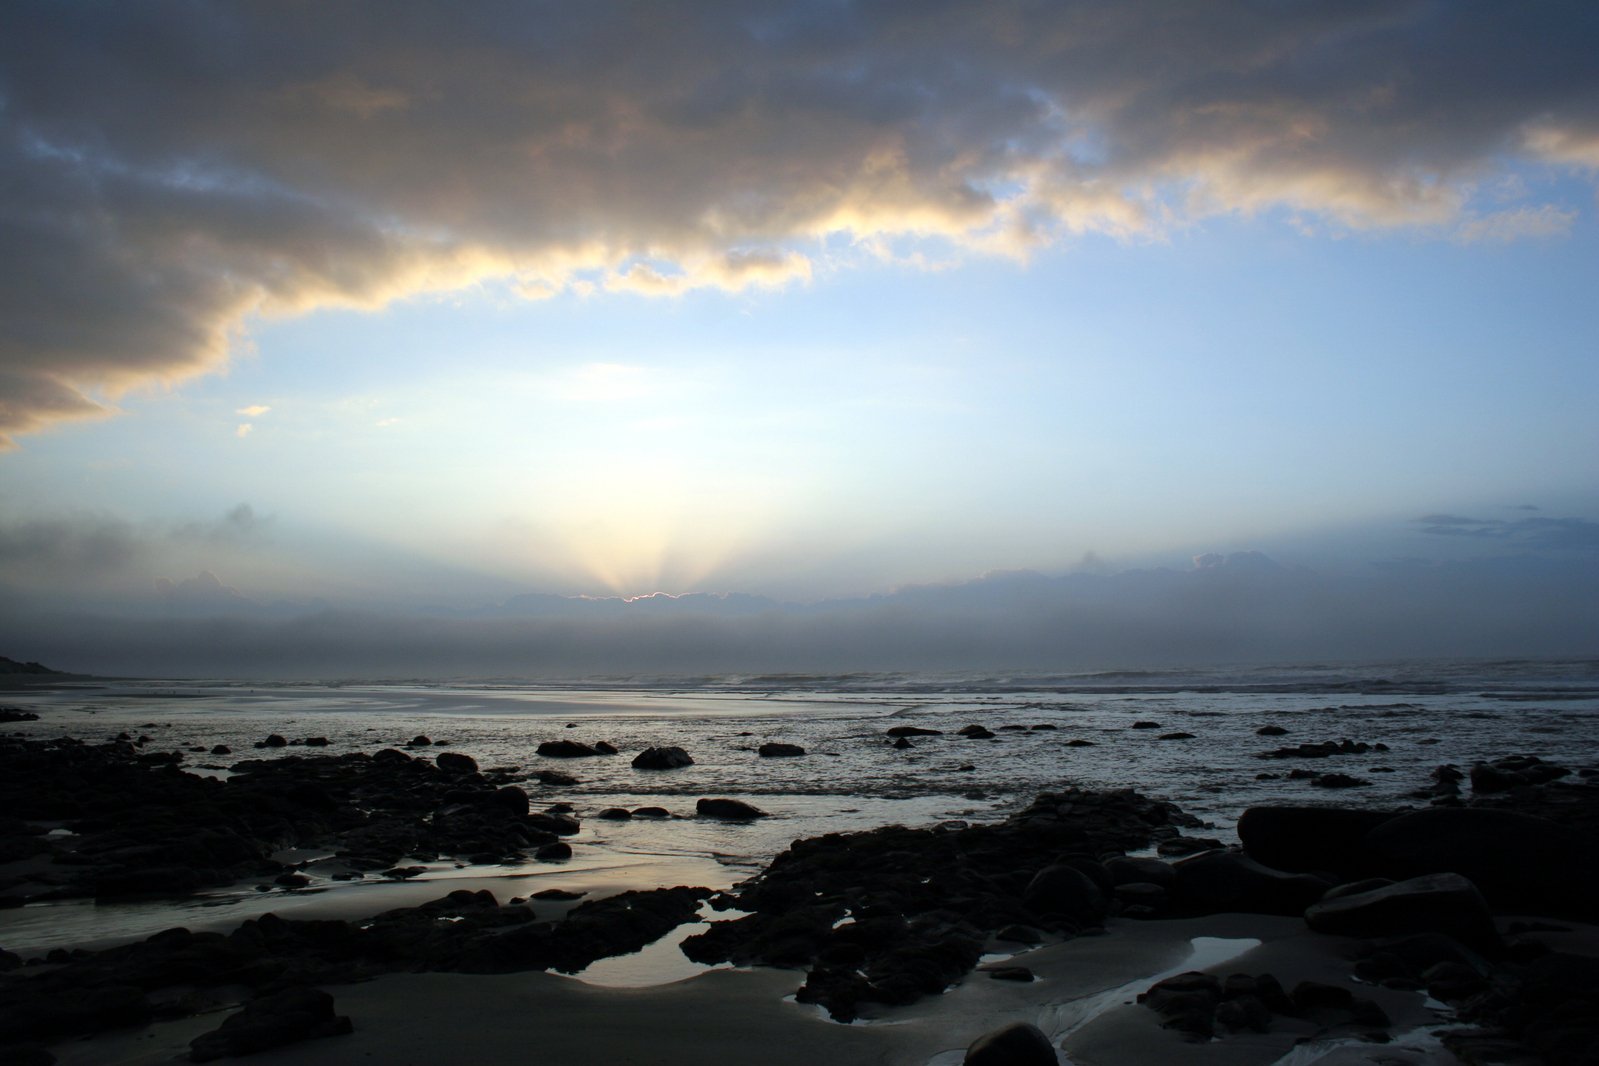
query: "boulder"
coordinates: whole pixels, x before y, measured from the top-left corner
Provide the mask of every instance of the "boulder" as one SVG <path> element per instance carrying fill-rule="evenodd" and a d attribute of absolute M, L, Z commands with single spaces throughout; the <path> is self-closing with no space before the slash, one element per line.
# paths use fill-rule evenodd
<path fill-rule="evenodd" d="M 1431 932 L 1447 935 L 1467 946 L 1486 953 L 1498 953 L 1500 943 L 1486 901 L 1471 881 L 1455 873 L 1441 873 L 1415 878 L 1370 891 L 1328 899 L 1307 908 L 1304 915 L 1310 928 L 1320 933 L 1368 938 Z"/>
<path fill-rule="evenodd" d="M 895 726 L 886 730 L 886 735 L 892 737 L 933 736 L 942 734 L 942 730 L 912 726 Z"/>
<path fill-rule="evenodd" d="M 540 743 L 535 751 L 542 756 L 556 758 L 572 758 L 593 757 L 601 754 L 595 747 L 569 740 L 562 740 Z"/>
<path fill-rule="evenodd" d="M 535 858 L 540 861 L 550 862 L 570 859 L 572 855 L 572 847 L 564 841 L 558 841 L 539 848 L 535 853 Z"/>
<path fill-rule="evenodd" d="M 1172 865 L 1159 859 L 1138 857 L 1116 856 L 1106 860 L 1104 866 L 1111 878 L 1114 885 L 1137 883 L 1151 883 L 1167 888 L 1175 882 L 1176 874 Z"/>
<path fill-rule="evenodd" d="M 1266 867 L 1242 854 L 1228 851 L 1210 851 L 1175 864 L 1175 879 L 1168 896 L 1176 909 L 1193 914 L 1228 912 L 1271 914 L 1289 916 L 1302 914 L 1307 906 L 1320 899 L 1330 885 L 1328 880 L 1304 873 L 1287 873 Z"/>
<path fill-rule="evenodd" d="M 405 746 L 413 748 L 431 746 L 433 742 L 427 735 L 415 735 Z"/>
<path fill-rule="evenodd" d="M 767 742 L 758 747 L 758 756 L 765 758 L 798 757 L 806 754 L 806 749 L 798 745 L 779 742 Z"/>
<path fill-rule="evenodd" d="M 595 752 L 600 755 L 615 755 L 620 752 L 615 746 L 604 740 L 596 742 L 593 746 Z"/>
<path fill-rule="evenodd" d="M 623 808 L 613 808 L 605 808 L 597 813 L 596 817 L 603 820 L 620 821 L 632 820 L 633 815 L 630 810 Z"/>
<path fill-rule="evenodd" d="M 992 739 L 995 735 L 994 733 L 982 726 L 977 724 L 973 724 L 964 727 L 956 732 L 957 734 L 968 739 Z"/>
<path fill-rule="evenodd" d="M 1059 1060 L 1049 1039 L 1038 1027 L 1027 1023 L 1015 1022 L 982 1035 L 969 1046 L 962 1061 L 964 1066 L 1056 1066 Z"/>
<path fill-rule="evenodd" d="M 532 774 L 533 778 L 543 784 L 556 787 L 565 787 L 579 784 L 579 779 L 571 775 L 552 770 L 539 770 Z"/>
<path fill-rule="evenodd" d="M 683 748 L 676 746 L 653 746 L 647 748 L 634 757 L 631 764 L 635 769 L 660 770 L 672 769 L 693 765 L 694 760 Z"/>
<path fill-rule="evenodd" d="M 334 1014 L 333 996 L 318 989 L 292 988 L 248 1003 L 243 1010 L 227 1018 L 218 1029 L 195 1038 L 190 1045 L 190 1061 L 205 1062 L 224 1057 L 248 1055 L 307 1039 L 347 1034 L 353 1031 L 350 1018 Z"/>
<path fill-rule="evenodd" d="M 1027 907 L 1039 914 L 1060 917 L 1079 925 L 1094 925 L 1102 922 L 1108 913 L 1109 906 L 1106 894 L 1090 874 L 1072 865 L 1058 864 L 1044 868 L 1031 879 L 1023 893 L 1023 900 Z"/>
<path fill-rule="evenodd" d="M 1247 808 L 1239 818 L 1237 832 L 1246 855 L 1267 867 L 1289 872 L 1329 872 L 1348 877 L 1363 877 L 1375 871 L 1374 859 L 1367 850 L 1365 839 L 1368 832 L 1394 817 L 1392 812 L 1304 806 L 1263 806 Z"/>
<path fill-rule="evenodd" d="M 484 806 L 514 817 L 522 817 L 528 814 L 530 807 L 528 794 L 522 789 L 513 785 L 506 785 L 489 794 Z"/>
<path fill-rule="evenodd" d="M 475 773 L 478 769 L 478 765 L 472 757 L 456 752 L 441 752 L 435 756 L 435 763 L 439 769 L 448 773 L 459 774 Z"/>
<path fill-rule="evenodd" d="M 1599 910 L 1598 876 L 1592 842 L 1556 822 L 1512 811 L 1470 807 L 1432 807 L 1396 817 L 1372 829 L 1363 840 L 1381 874 L 1398 879 L 1451 871 L 1471 880 L 1495 909 L 1589 919 Z"/>
<path fill-rule="evenodd" d="M 768 816 L 766 812 L 740 800 L 725 798 L 700 798 L 696 804 L 696 812 L 701 816 L 724 820 L 750 820 Z"/>

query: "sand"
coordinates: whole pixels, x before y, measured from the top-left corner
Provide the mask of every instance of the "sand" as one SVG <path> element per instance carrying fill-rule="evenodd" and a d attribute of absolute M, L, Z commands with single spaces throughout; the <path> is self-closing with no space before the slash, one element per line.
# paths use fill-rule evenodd
<path fill-rule="evenodd" d="M 602 988 L 549 972 L 486 976 L 447 974 L 394 975 L 357 985 L 329 986 L 340 1012 L 353 1018 L 355 1034 L 303 1043 L 250 1057 L 251 1066 L 374 1062 L 389 1066 L 420 1066 L 444 1062 L 586 1064 L 822 1066 L 949 1066 L 960 1062 L 965 1046 L 982 1033 L 1014 1020 L 1039 1024 L 1078 1066 L 1143 1066 L 1223 1063 L 1246 1066 L 1282 1061 L 1300 1038 L 1316 1035 L 1312 1023 L 1277 1019 L 1272 1031 L 1195 1044 L 1161 1028 L 1156 1014 L 1132 1003 L 1135 994 L 1165 974 L 1193 968 L 1196 938 L 1213 961 L 1213 972 L 1272 972 L 1289 987 L 1303 978 L 1339 983 L 1348 981 L 1347 941 L 1310 934 L 1299 919 L 1221 914 L 1197 919 L 1156 922 L 1117 921 L 1107 934 L 1041 947 L 1010 960 L 1032 969 L 1039 979 L 1029 985 L 995 980 L 977 971 L 950 992 L 851 1026 L 831 1022 L 817 1009 L 788 999 L 804 977 L 793 970 L 714 971 L 649 988 Z M 220 1024 L 221 1013 L 54 1046 L 63 1066 L 136 1066 L 181 1060 L 191 1038 Z M 1450 1060 L 1418 1041 L 1337 1048 L 1335 1060 L 1297 1053 L 1291 1063 L 1445 1062 Z M 1397 1034 L 1434 1021 L 1420 994 L 1359 987 L 1389 1012 Z"/>

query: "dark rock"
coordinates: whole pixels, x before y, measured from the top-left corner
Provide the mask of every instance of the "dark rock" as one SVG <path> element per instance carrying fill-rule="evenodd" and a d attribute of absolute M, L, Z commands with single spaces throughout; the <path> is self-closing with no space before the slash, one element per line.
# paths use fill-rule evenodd
<path fill-rule="evenodd" d="M 574 835 L 580 831 L 580 821 L 565 814 L 553 812 L 531 813 L 524 819 L 525 824 L 533 829 L 562 836 Z"/>
<path fill-rule="evenodd" d="M 424 747 L 431 746 L 433 742 L 427 735 L 417 735 L 407 743 L 407 747 Z"/>
<path fill-rule="evenodd" d="M 969 1046 L 963 1059 L 963 1066 L 1056 1066 L 1058 1059 L 1049 1038 L 1034 1025 L 1016 1022 L 982 1035 Z"/>
<path fill-rule="evenodd" d="M 1098 925 L 1108 914 L 1108 900 L 1099 885 L 1086 872 L 1069 865 L 1059 864 L 1044 868 L 1030 880 L 1023 894 L 1023 903 L 1038 914 L 1062 917 L 1078 925 Z"/>
<path fill-rule="evenodd" d="M 1318 775 L 1311 779 L 1314 786 L 1333 789 L 1340 789 L 1369 786 L 1371 782 L 1367 780 L 1354 777 L 1348 774 L 1333 772 Z"/>
<path fill-rule="evenodd" d="M 793 744 L 777 742 L 768 742 L 759 746 L 758 755 L 765 758 L 802 756 L 806 754 L 806 750 L 801 746 Z"/>
<path fill-rule="evenodd" d="M 1007 942 L 1034 945 L 1041 943 L 1044 938 L 1037 930 L 1025 925 L 1013 924 L 1000 929 L 994 934 L 996 939 Z"/>
<path fill-rule="evenodd" d="M 579 779 L 571 775 L 552 770 L 539 770 L 532 774 L 533 778 L 543 784 L 554 787 L 569 787 L 579 783 Z"/>
<path fill-rule="evenodd" d="M 1256 734 L 1262 736 L 1279 736 L 1286 735 L 1289 730 L 1279 725 L 1266 725 L 1256 730 Z"/>
<path fill-rule="evenodd" d="M 227 1018 L 218 1029 L 195 1038 L 190 1045 L 190 1061 L 205 1062 L 224 1057 L 248 1055 L 307 1039 L 347 1034 L 353 1031 L 350 1018 L 334 1014 L 333 997 L 320 989 L 291 988 L 250 1002 L 239 1012 Z"/>
<path fill-rule="evenodd" d="M 441 752 L 435 756 L 435 763 L 439 769 L 448 773 L 461 774 L 477 773 L 478 765 L 474 759 L 469 756 L 455 752 Z"/>
<path fill-rule="evenodd" d="M 1168 887 L 1175 882 L 1176 874 L 1172 865 L 1159 859 L 1116 856 L 1106 860 L 1104 866 L 1115 885 L 1144 882 Z"/>
<path fill-rule="evenodd" d="M 658 806 L 643 806 L 635 809 L 631 812 L 635 818 L 658 819 L 666 819 L 671 817 L 670 811 Z"/>
<path fill-rule="evenodd" d="M 1204 852 L 1222 849 L 1225 845 L 1218 839 L 1180 836 L 1175 836 L 1158 842 L 1156 849 L 1157 853 L 1164 858 L 1179 858 Z"/>
<path fill-rule="evenodd" d="M 227 755 L 232 753 L 232 749 L 228 746 L 224 744 L 217 744 L 211 748 L 209 753 L 213 755 Z"/>
<path fill-rule="evenodd" d="M 558 861 L 570 859 L 573 853 L 570 845 L 563 841 L 558 841 L 539 848 L 535 853 L 535 858 L 540 861 Z"/>
<path fill-rule="evenodd" d="M 605 808 L 597 813 L 596 817 L 603 820 L 620 821 L 632 820 L 633 814 L 630 810 L 623 808 L 613 808 Z"/>
<path fill-rule="evenodd" d="M 1268 868 L 1241 854 L 1225 851 L 1211 851 L 1175 864 L 1176 879 L 1168 894 L 1173 907 L 1185 913 L 1198 914 L 1229 912 L 1298 915 L 1325 893 L 1330 882 L 1309 874 L 1290 874 Z"/>
<path fill-rule="evenodd" d="M 600 752 L 594 747 L 577 742 L 563 739 L 558 741 L 551 741 L 540 743 L 536 750 L 539 755 L 552 758 L 579 758 L 599 756 Z"/>
<path fill-rule="evenodd" d="M 269 748 L 281 748 L 287 746 L 287 740 L 282 736 L 278 734 L 269 734 L 262 743 Z"/>
<path fill-rule="evenodd" d="M 1065 746 L 1075 748 L 1079 748 L 1093 746 L 1097 746 L 1095 742 L 1079 738 L 1075 738 L 1067 741 Z"/>
<path fill-rule="evenodd" d="M 902 736 L 895 740 L 891 746 L 899 750 L 905 750 L 914 747 L 909 740 Z"/>
<path fill-rule="evenodd" d="M 1246 855 L 1266 866 L 1289 872 L 1331 872 L 1344 876 L 1365 877 L 1377 868 L 1365 844 L 1365 834 L 1395 816 L 1390 812 L 1302 806 L 1262 806 L 1247 808 L 1238 820 L 1237 833 Z"/>
<path fill-rule="evenodd" d="M 750 820 L 767 816 L 767 813 L 743 801 L 725 798 L 700 798 L 696 804 L 696 811 L 699 815 L 724 820 Z"/>
<path fill-rule="evenodd" d="M 606 741 L 601 740 L 595 743 L 593 747 L 595 752 L 600 755 L 615 755 L 620 752 L 615 746 Z"/>
<path fill-rule="evenodd" d="M 1396 817 L 1372 829 L 1363 839 L 1381 873 L 1398 879 L 1445 871 L 1459 874 L 1471 880 L 1494 907 L 1505 910 L 1589 919 L 1599 908 L 1599 893 L 1595 893 L 1596 869 L 1593 845 L 1579 834 L 1553 821 L 1507 810 L 1470 807 L 1435 807 Z"/>
<path fill-rule="evenodd" d="M 1453 872 L 1423 876 L 1362 893 L 1321 901 L 1305 910 L 1305 919 L 1310 928 L 1321 933 L 1369 938 L 1424 932 L 1443 933 L 1479 951 L 1497 953 L 1501 946 L 1486 902 L 1472 882 Z"/>
<path fill-rule="evenodd" d="M 1023 966 L 1003 965 L 986 969 L 991 979 L 1025 983 L 1030 983 L 1035 979 L 1031 970 Z"/>
<path fill-rule="evenodd" d="M 499 788 L 489 795 L 485 805 L 508 816 L 520 818 L 526 816 L 530 809 L 530 802 L 527 793 L 519 787 L 512 785 L 507 785 Z"/>
<path fill-rule="evenodd" d="M 992 732 L 981 725 L 972 724 L 965 727 L 957 731 L 957 734 L 966 738 L 976 740 L 991 739 L 996 735 Z"/>
<path fill-rule="evenodd" d="M 695 762 L 683 748 L 675 746 L 648 747 L 633 758 L 631 765 L 636 769 L 659 770 L 672 769 L 691 765 Z"/>
<path fill-rule="evenodd" d="M 1137 730 L 1142 730 L 1157 729 L 1161 728 L 1160 723 L 1152 721 L 1136 721 L 1130 728 Z"/>
<path fill-rule="evenodd" d="M 1178 740 L 1195 739 L 1195 734 L 1180 731 L 1178 732 L 1172 732 L 1159 735 L 1158 740 Z"/>
<path fill-rule="evenodd" d="M 942 730 L 911 726 L 895 726 L 886 730 L 886 735 L 892 737 L 934 736 L 943 734 Z"/>

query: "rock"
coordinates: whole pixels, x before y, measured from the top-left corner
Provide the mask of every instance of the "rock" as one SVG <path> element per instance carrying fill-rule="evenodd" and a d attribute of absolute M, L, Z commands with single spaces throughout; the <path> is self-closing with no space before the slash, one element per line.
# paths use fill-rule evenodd
<path fill-rule="evenodd" d="M 696 804 L 696 811 L 699 815 L 724 820 L 750 820 L 768 816 L 766 812 L 740 800 L 724 798 L 700 798 Z"/>
<path fill-rule="evenodd" d="M 957 735 L 965 737 L 968 739 L 991 739 L 996 735 L 981 725 L 973 724 L 964 727 L 957 731 Z"/>
<path fill-rule="evenodd" d="M 308 747 L 324 747 L 329 746 L 330 742 L 325 736 L 313 736 L 304 739 L 303 744 Z"/>
<path fill-rule="evenodd" d="M 529 813 L 523 823 L 533 829 L 562 836 L 574 835 L 580 831 L 580 821 L 563 813 L 551 811 L 542 813 Z"/>
<path fill-rule="evenodd" d="M 633 815 L 632 811 L 624 808 L 613 808 L 605 808 L 597 813 L 596 817 L 603 820 L 620 821 L 632 820 Z"/>
<path fill-rule="evenodd" d="M 435 763 L 439 769 L 448 773 L 458 774 L 477 773 L 478 765 L 474 759 L 469 756 L 455 752 L 441 752 L 435 756 Z"/>
<path fill-rule="evenodd" d="M 573 853 L 570 845 L 563 841 L 558 841 L 539 848 L 535 853 L 535 858 L 540 861 L 550 862 L 570 859 Z"/>
<path fill-rule="evenodd" d="M 801 746 L 787 743 L 775 742 L 767 742 L 758 747 L 758 756 L 765 758 L 796 757 L 806 755 L 806 750 Z"/>
<path fill-rule="evenodd" d="M 1348 877 L 1364 877 L 1375 871 L 1377 863 L 1364 842 L 1367 833 L 1395 816 L 1392 812 L 1304 806 L 1261 806 L 1246 809 L 1239 818 L 1237 832 L 1245 853 L 1251 858 L 1271 868 L 1291 872 L 1329 872 Z"/>
<path fill-rule="evenodd" d="M 1225 845 L 1217 838 L 1200 838 L 1181 836 L 1175 836 L 1158 842 L 1156 849 L 1157 854 L 1164 858 L 1179 858 L 1204 852 L 1223 849 Z"/>
<path fill-rule="evenodd" d="M 1473 882 L 1457 874 L 1446 873 L 1423 876 L 1365 892 L 1323 900 L 1306 909 L 1304 917 L 1311 929 L 1321 933 L 1368 938 L 1428 932 L 1441 933 L 1481 952 L 1498 953 L 1501 945 L 1486 902 Z"/>
<path fill-rule="evenodd" d="M 212 747 L 209 753 L 213 755 L 227 755 L 232 753 L 232 749 L 228 745 L 222 744 L 217 744 Z"/>
<path fill-rule="evenodd" d="M 1160 723 L 1152 721 L 1136 721 L 1130 728 L 1137 730 L 1142 730 L 1157 729 L 1161 728 Z"/>
<path fill-rule="evenodd" d="M 912 726 L 895 726 L 886 730 L 886 736 L 899 738 L 903 737 L 944 735 L 942 730 Z"/>
<path fill-rule="evenodd" d="M 595 743 L 593 747 L 595 752 L 600 755 L 615 755 L 620 752 L 615 746 L 604 740 Z"/>
<path fill-rule="evenodd" d="M 266 748 L 281 748 L 287 746 L 287 741 L 283 736 L 274 733 L 267 736 L 262 743 Z"/>
<path fill-rule="evenodd" d="M 1159 859 L 1121 856 L 1116 856 L 1106 860 L 1104 866 L 1115 885 L 1135 883 L 1151 883 L 1167 888 L 1175 882 L 1176 874 L 1172 865 Z"/>
<path fill-rule="evenodd" d="M 683 748 L 676 746 L 647 747 L 634 758 L 631 764 L 635 769 L 660 770 L 668 770 L 693 765 L 694 760 Z"/>
<path fill-rule="evenodd" d="M 1268 868 L 1241 854 L 1225 851 L 1211 851 L 1175 864 L 1175 881 L 1168 894 L 1172 905 L 1185 913 L 1198 914 L 1225 912 L 1259 913 L 1290 916 L 1303 914 L 1306 907 L 1320 899 L 1329 886 L 1329 881 L 1309 874 L 1290 874 Z"/>
<path fill-rule="evenodd" d="M 671 817 L 670 811 L 658 806 L 642 806 L 631 811 L 633 817 L 651 819 L 666 819 Z"/>
<path fill-rule="evenodd" d="M 1286 735 L 1289 730 L 1279 725 L 1266 725 L 1256 730 L 1256 734 L 1262 736 L 1279 736 Z"/>
<path fill-rule="evenodd" d="M 1599 911 L 1595 857 L 1591 844 L 1572 830 L 1549 820 L 1511 811 L 1473 807 L 1432 807 L 1396 817 L 1373 828 L 1363 840 L 1373 855 L 1377 873 L 1400 879 L 1431 873 L 1455 872 L 1470 880 L 1496 909 L 1589 919 Z"/>
<path fill-rule="evenodd" d="M 1003 965 L 987 969 L 990 979 L 1026 983 L 1030 983 L 1035 979 L 1031 970 L 1022 966 Z"/>
<path fill-rule="evenodd" d="M 1372 782 L 1346 774 L 1334 772 L 1318 775 L 1311 779 L 1314 786 L 1324 788 L 1339 789 L 1369 786 Z"/>
<path fill-rule="evenodd" d="M 522 818 L 530 812 L 530 802 L 527 793 L 522 789 L 513 785 L 505 785 L 490 794 L 484 806 L 513 817 Z"/>
<path fill-rule="evenodd" d="M 962 1061 L 964 1066 L 1056 1066 L 1059 1060 L 1048 1037 L 1036 1026 L 1021 1022 L 1015 1022 L 982 1035 L 969 1046 Z"/>
<path fill-rule="evenodd" d="M 1023 894 L 1023 901 L 1029 909 L 1043 915 L 1062 917 L 1078 925 L 1097 925 L 1107 916 L 1109 907 L 1105 893 L 1089 874 L 1070 865 L 1058 864 L 1043 869 L 1030 880 Z"/>
<path fill-rule="evenodd" d="M 558 741 L 543 742 L 537 746 L 536 753 L 542 756 L 554 758 L 578 758 L 599 756 L 600 752 L 594 747 L 577 742 L 563 739 Z"/>
<path fill-rule="evenodd" d="M 533 778 L 543 784 L 555 787 L 569 787 L 579 783 L 579 779 L 571 775 L 552 770 L 539 770 L 532 774 Z"/>
<path fill-rule="evenodd" d="M 319 989 L 291 988 L 250 1002 L 242 1010 L 226 1019 L 219 1028 L 195 1038 L 190 1045 L 190 1061 L 205 1062 L 224 1057 L 248 1055 L 307 1039 L 347 1034 L 353 1031 L 350 1018 L 334 1014 L 333 996 Z"/>
<path fill-rule="evenodd" d="M 893 741 L 891 746 L 898 750 L 905 750 L 914 747 L 909 740 L 902 736 Z"/>
<path fill-rule="evenodd" d="M 433 742 L 427 735 L 416 735 L 408 742 L 406 746 L 411 748 L 431 746 Z"/>
<path fill-rule="evenodd" d="M 1093 746 L 1097 746 L 1095 742 L 1079 738 L 1075 738 L 1067 741 L 1065 746 L 1075 748 L 1079 748 Z"/>
<path fill-rule="evenodd" d="M 1195 739 L 1195 734 L 1180 731 L 1178 732 L 1172 732 L 1159 735 L 1157 739 L 1162 740 L 1178 740 Z"/>

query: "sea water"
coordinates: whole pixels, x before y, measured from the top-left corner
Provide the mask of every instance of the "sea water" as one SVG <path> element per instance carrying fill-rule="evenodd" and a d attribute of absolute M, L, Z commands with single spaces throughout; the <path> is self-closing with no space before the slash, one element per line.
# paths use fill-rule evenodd
<path fill-rule="evenodd" d="M 1398 807 L 1443 763 L 1462 767 L 1515 752 L 1579 767 L 1592 758 L 1599 738 L 1599 660 L 1446 663 L 1328 664 L 1157 672 L 1011 676 L 886 675 L 586 679 L 562 683 L 513 680 L 272 682 L 172 680 L 75 681 L 54 688 L 6 692 L 0 702 L 40 713 L 41 720 L 4 727 L 27 737 L 73 736 L 88 741 L 147 735 L 146 752 L 228 745 L 232 755 L 185 754 L 190 771 L 225 775 L 236 760 L 379 750 L 423 734 L 475 759 L 482 768 L 555 769 L 578 777 L 576 785 L 555 787 L 525 781 L 536 808 L 570 802 L 583 822 L 571 864 L 489 868 L 428 864 L 439 895 L 468 878 L 496 877 L 501 898 L 564 882 L 679 883 L 686 873 L 715 888 L 747 878 L 796 838 L 887 825 L 1001 818 L 1049 788 L 1132 788 L 1174 802 L 1211 825 L 1194 833 L 1230 841 L 1239 813 L 1253 804 L 1283 802 Z M 0 913 L 0 942 L 48 945 L 106 938 L 120 927 L 144 935 L 171 924 L 174 904 L 54 907 L 49 921 L 34 907 Z M 693 817 L 695 799 L 706 796 L 742 797 L 771 815 L 753 823 L 727 823 Z M 1388 749 L 1312 760 L 1258 758 L 1274 748 L 1346 738 Z M 680 745 L 695 765 L 669 771 L 636 770 L 632 755 L 651 745 Z M 621 755 L 559 760 L 534 753 L 541 741 L 611 742 Z M 1295 766 L 1347 774 L 1370 784 L 1331 792 L 1286 775 Z M 242 891 L 180 906 L 225 906 L 232 915 L 285 906 L 287 899 L 252 900 Z M 603 808 L 663 806 L 677 818 L 612 822 L 594 817 Z M 288 738 L 327 737 L 327 748 L 254 748 L 271 732 Z M 901 724 L 943 731 L 896 750 L 885 730 Z M 801 745 L 803 757 L 762 758 L 756 750 L 768 740 Z M 375 910 L 401 889 L 366 885 L 363 896 Z M 995 732 L 992 739 L 967 739 L 956 732 L 971 723 Z M 1288 730 L 1280 737 L 1257 735 L 1268 724 Z"/>

